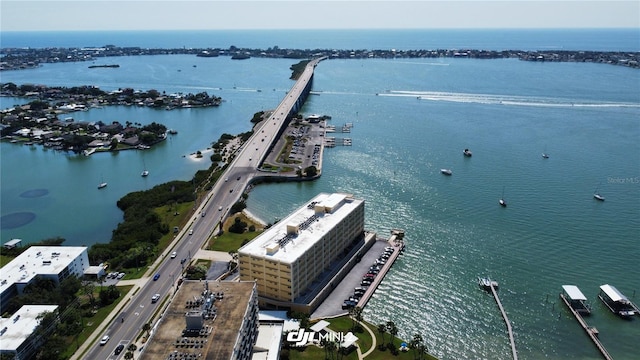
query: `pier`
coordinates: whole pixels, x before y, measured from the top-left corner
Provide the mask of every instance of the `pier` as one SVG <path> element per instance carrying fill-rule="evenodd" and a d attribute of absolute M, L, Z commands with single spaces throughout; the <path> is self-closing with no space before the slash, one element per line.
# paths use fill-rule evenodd
<path fill-rule="evenodd" d="M 587 324 L 579 313 L 572 307 L 567 299 L 564 294 L 560 294 L 560 297 L 577 320 L 581 326 L 585 331 L 591 339 L 600 352 L 604 358 L 608 360 L 612 360 L 612 358 L 600 341 L 598 337 L 599 332 L 595 327 L 591 327 Z"/>
<path fill-rule="evenodd" d="M 502 305 L 496 290 L 498 286 L 497 282 L 486 279 L 480 279 L 479 285 L 486 290 L 491 292 L 500 310 L 505 323 L 506 324 L 511 346 L 513 360 L 517 360 L 518 358 L 517 352 L 514 339 L 513 332 L 510 322 L 506 313 Z"/>

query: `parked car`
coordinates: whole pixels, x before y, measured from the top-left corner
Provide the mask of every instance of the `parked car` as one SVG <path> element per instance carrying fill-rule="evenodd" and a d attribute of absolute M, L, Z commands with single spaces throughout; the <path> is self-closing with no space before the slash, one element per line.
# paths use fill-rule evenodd
<path fill-rule="evenodd" d="M 122 279 L 126 274 L 123 272 L 119 273 L 118 273 L 116 277 L 118 279 Z"/>
<path fill-rule="evenodd" d="M 123 351 L 124 347 L 124 346 L 125 345 L 121 344 L 117 346 L 114 351 L 114 355 L 118 355 Z"/>
<path fill-rule="evenodd" d="M 103 346 L 109 341 L 110 337 L 109 335 L 105 335 L 100 341 L 100 346 Z"/>

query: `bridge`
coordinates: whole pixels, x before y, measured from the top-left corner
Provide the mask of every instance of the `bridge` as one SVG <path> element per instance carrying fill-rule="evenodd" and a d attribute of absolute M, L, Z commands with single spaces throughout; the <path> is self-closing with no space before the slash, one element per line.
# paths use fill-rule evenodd
<path fill-rule="evenodd" d="M 243 191 L 253 180 L 256 176 L 264 176 L 257 170 L 287 127 L 290 117 L 298 112 L 304 104 L 311 90 L 314 70 L 318 63 L 326 58 L 319 58 L 310 61 L 293 86 L 270 116 L 255 127 L 253 135 L 246 141 L 233 160 L 185 226 L 149 269 L 143 278 L 125 295 L 120 303 L 72 357 L 72 359 L 116 359 L 124 355 L 114 355 L 113 350 L 119 344 L 127 345 L 137 342 L 144 325 L 150 321 L 154 315 L 161 313 L 165 298 L 177 290 L 177 282 L 185 265 L 181 260 L 189 261 L 219 227 L 233 204 L 240 198 Z M 99 346 L 97 340 L 109 334 L 109 343 L 104 346 Z M 151 301 L 153 294 L 160 294 L 161 298 L 156 302 Z M 169 256 L 174 250 L 177 254 L 175 258 Z M 157 275 L 157 279 L 150 280 L 151 275 Z M 138 348 L 142 347 L 143 343 L 138 343 Z"/>

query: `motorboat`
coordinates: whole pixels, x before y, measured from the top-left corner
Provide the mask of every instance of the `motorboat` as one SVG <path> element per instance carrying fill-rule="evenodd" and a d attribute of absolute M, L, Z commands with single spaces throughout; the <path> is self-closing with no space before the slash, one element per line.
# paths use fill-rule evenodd
<path fill-rule="evenodd" d="M 107 183 L 105 182 L 103 182 L 98 185 L 98 189 L 101 189 L 106 187 L 107 185 Z"/>
<path fill-rule="evenodd" d="M 600 286 L 600 291 L 598 295 L 600 299 L 609 309 L 613 313 L 623 318 L 627 318 L 638 314 L 638 308 L 624 295 L 617 289 L 613 286 L 608 284 Z"/>
<path fill-rule="evenodd" d="M 596 193 L 593 194 L 593 197 L 597 200 L 601 201 L 605 201 L 605 197 L 600 194 L 596 192 Z"/>
<path fill-rule="evenodd" d="M 441 169 L 440 172 L 445 175 L 449 175 L 448 176 L 452 175 L 452 170 L 448 169 Z"/>
<path fill-rule="evenodd" d="M 463 150 L 463 152 L 464 156 L 469 157 L 471 157 L 472 156 L 472 152 L 467 148 Z"/>
<path fill-rule="evenodd" d="M 143 170 L 141 174 L 142 177 L 145 177 L 149 175 L 149 171 L 147 170 Z"/>

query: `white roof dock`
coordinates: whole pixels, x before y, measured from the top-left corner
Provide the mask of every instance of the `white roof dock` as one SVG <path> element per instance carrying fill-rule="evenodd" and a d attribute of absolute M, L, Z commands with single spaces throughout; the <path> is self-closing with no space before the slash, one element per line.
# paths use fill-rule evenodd
<path fill-rule="evenodd" d="M 562 287 L 571 300 L 581 300 L 585 301 L 587 300 L 584 294 L 580 291 L 578 287 L 574 285 L 563 285 Z"/>
<path fill-rule="evenodd" d="M 57 309 L 58 305 L 24 305 L 14 314 L 9 318 L 0 318 L 0 350 L 5 351 L 16 351 L 21 344 L 32 334 L 39 322 L 37 318 L 42 312 L 52 312 Z"/>
<path fill-rule="evenodd" d="M 617 302 L 623 301 L 624 302 L 628 302 L 628 299 L 620 292 L 613 286 L 608 284 L 607 284 L 600 286 L 600 288 L 612 301 Z"/>
<path fill-rule="evenodd" d="M 365 200 L 354 199 L 350 194 L 338 193 L 321 193 L 284 219 L 274 225 L 252 241 L 240 249 L 238 252 L 256 257 L 261 257 L 287 264 L 292 264 L 323 237 L 327 232 L 338 224 Z"/>

